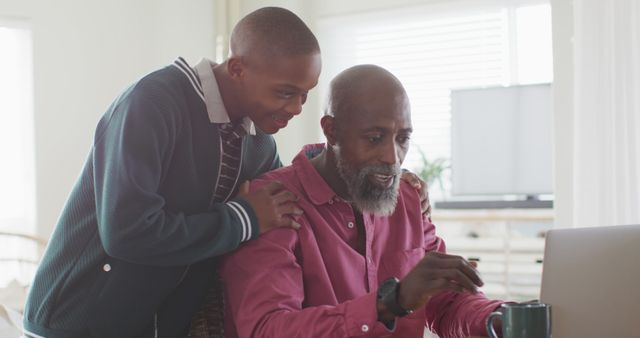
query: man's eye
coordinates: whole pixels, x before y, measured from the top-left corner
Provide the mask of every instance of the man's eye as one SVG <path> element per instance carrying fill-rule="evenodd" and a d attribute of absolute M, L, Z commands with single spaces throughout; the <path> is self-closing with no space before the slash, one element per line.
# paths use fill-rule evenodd
<path fill-rule="evenodd" d="M 382 139 L 382 137 L 380 136 L 371 136 L 367 138 L 370 143 L 377 143 L 381 141 Z"/>
<path fill-rule="evenodd" d="M 280 97 L 288 99 L 295 95 L 295 93 L 287 91 L 279 91 L 278 94 Z"/>
<path fill-rule="evenodd" d="M 409 142 L 410 138 L 409 136 L 402 136 L 398 138 L 398 142 L 401 144 L 405 144 Z"/>

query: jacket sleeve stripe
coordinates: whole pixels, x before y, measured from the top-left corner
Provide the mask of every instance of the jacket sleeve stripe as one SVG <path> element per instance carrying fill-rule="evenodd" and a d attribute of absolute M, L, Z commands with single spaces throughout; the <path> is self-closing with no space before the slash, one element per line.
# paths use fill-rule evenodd
<path fill-rule="evenodd" d="M 236 202 L 231 201 L 227 203 L 231 208 L 238 216 L 241 222 L 242 226 L 242 236 L 241 241 L 243 242 L 251 238 L 251 230 L 250 221 L 248 216 L 246 212 L 242 206 Z"/>

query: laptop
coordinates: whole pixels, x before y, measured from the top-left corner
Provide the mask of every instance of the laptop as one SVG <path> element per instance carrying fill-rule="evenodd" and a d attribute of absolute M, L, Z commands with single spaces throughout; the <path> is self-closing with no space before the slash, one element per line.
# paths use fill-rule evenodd
<path fill-rule="evenodd" d="M 603 227 L 556 229 L 547 232 L 543 267 L 540 301 L 552 305 L 552 338 L 640 338 L 640 225 L 626 225 Z"/>

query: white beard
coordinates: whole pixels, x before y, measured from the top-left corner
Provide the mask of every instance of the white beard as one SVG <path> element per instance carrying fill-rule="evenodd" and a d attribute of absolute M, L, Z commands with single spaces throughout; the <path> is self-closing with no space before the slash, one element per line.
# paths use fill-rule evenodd
<path fill-rule="evenodd" d="M 366 211 L 378 216 L 390 216 L 395 210 L 398 196 L 401 170 L 399 165 L 387 165 L 379 164 L 367 166 L 359 170 L 353 168 L 343 161 L 339 151 L 339 146 L 334 149 L 336 155 L 338 172 L 345 183 L 352 199 L 352 205 L 362 212 Z M 387 175 L 394 175 L 392 185 L 388 188 L 381 188 L 371 183 L 369 177 L 377 173 Z"/>

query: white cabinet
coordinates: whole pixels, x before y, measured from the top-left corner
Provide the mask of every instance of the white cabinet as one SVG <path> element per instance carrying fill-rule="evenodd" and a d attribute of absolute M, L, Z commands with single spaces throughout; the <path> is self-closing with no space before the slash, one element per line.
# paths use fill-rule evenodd
<path fill-rule="evenodd" d="M 553 209 L 481 209 L 477 210 L 449 209 L 436 209 L 433 213 L 433 221 L 436 226 L 437 234 L 446 241 L 448 253 L 479 259 L 478 268 L 486 285 L 481 289 L 491 298 L 519 301 L 537 299 L 539 294 L 542 270 L 542 260 L 544 252 L 544 233 L 553 226 Z"/>

